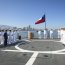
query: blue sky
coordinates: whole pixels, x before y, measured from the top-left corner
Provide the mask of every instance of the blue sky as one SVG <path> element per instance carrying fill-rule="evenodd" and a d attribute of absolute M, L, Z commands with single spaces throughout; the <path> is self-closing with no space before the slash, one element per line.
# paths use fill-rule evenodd
<path fill-rule="evenodd" d="M 40 24 L 36 25 L 35 26 L 35 22 L 45 14 L 46 18 L 47 28 L 58 28 L 65 27 L 65 0 L 0 0 L 0 25 L 5 25 L 14 26 L 21 27 L 25 27 L 29 25 L 33 26 L 31 27 L 39 28 L 43 29 L 45 27 L 45 23 Z"/>

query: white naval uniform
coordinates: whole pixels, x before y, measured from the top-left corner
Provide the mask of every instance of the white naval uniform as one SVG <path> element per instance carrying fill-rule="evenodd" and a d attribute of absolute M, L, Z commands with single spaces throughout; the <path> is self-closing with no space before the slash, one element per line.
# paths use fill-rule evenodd
<path fill-rule="evenodd" d="M 65 31 L 61 30 L 61 40 L 62 44 L 64 44 L 65 46 Z"/>
<path fill-rule="evenodd" d="M 1 32 L 0 33 L 0 46 L 1 44 L 2 37 Z"/>
<path fill-rule="evenodd" d="M 8 44 L 11 44 L 12 42 L 12 35 L 10 31 L 8 31 Z"/>
<path fill-rule="evenodd" d="M 4 44 L 4 41 L 3 32 L 0 32 L 0 44 Z"/>
<path fill-rule="evenodd" d="M 3 38 L 4 32 L 0 32 L 0 44 L 4 44 L 4 36 Z"/>
<path fill-rule="evenodd" d="M 58 30 L 58 38 L 61 38 L 61 32 L 62 31 Z"/>
<path fill-rule="evenodd" d="M 61 37 L 61 43 L 63 40 L 63 33 L 64 31 L 62 29 L 60 33 Z"/>
<path fill-rule="evenodd" d="M 17 32 L 15 30 L 13 33 L 13 43 L 17 42 Z"/>
<path fill-rule="evenodd" d="M 9 44 L 15 43 L 14 42 L 13 36 L 14 34 L 12 30 L 10 33 L 9 31 L 9 39 L 8 40 Z"/>
<path fill-rule="evenodd" d="M 47 39 L 47 32 L 48 31 L 44 30 L 44 39 Z"/>
<path fill-rule="evenodd" d="M 53 39 L 53 30 L 50 30 L 50 39 Z"/>
<path fill-rule="evenodd" d="M 39 39 L 43 38 L 42 37 L 41 31 L 38 31 Z"/>
<path fill-rule="evenodd" d="M 13 39 L 14 35 L 13 30 L 11 33 L 11 43 L 14 43 L 14 37 Z"/>
<path fill-rule="evenodd" d="M 2 36 L 2 40 L 1 44 L 4 44 L 4 31 L 1 32 Z"/>

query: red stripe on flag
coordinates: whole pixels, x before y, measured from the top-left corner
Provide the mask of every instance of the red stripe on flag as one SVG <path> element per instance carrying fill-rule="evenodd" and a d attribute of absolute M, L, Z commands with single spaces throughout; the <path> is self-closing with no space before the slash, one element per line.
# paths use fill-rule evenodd
<path fill-rule="evenodd" d="M 45 14 L 41 19 L 35 22 L 35 24 L 39 24 L 45 22 Z"/>

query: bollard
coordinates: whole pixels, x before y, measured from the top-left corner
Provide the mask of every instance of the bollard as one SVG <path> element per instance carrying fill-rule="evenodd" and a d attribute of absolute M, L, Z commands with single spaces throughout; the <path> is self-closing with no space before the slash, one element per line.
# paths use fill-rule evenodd
<path fill-rule="evenodd" d="M 28 39 L 31 40 L 32 38 L 32 32 L 28 31 Z"/>

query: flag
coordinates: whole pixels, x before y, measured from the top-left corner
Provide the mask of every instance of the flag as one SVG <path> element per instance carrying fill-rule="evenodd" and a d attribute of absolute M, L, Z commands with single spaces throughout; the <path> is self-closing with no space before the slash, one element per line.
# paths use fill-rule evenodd
<path fill-rule="evenodd" d="M 45 22 L 45 15 L 43 15 L 42 18 L 35 22 L 35 24 L 39 24 Z"/>

